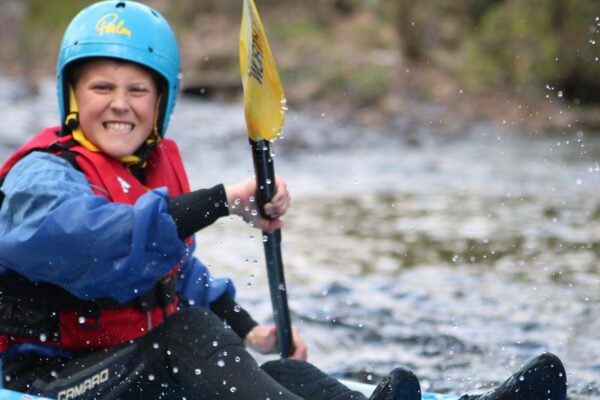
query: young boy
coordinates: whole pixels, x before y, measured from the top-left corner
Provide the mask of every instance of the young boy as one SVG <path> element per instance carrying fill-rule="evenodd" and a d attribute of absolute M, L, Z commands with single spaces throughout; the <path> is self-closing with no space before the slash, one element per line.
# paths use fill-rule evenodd
<path fill-rule="evenodd" d="M 276 351 L 276 329 L 258 325 L 234 300 L 235 290 L 230 280 L 212 278 L 207 268 L 194 255 L 194 233 L 229 213 L 237 214 L 263 231 L 280 228 L 291 200 L 284 181 L 278 177 L 275 197 L 265 206 L 266 220 L 252 210 L 256 184 L 253 179 L 191 192 L 175 142 L 164 138 L 179 88 L 180 61 L 176 37 L 167 23 L 155 10 L 135 2 L 111 1 L 94 4 L 76 16 L 65 32 L 58 60 L 58 99 L 62 126 L 45 129 L 16 152 L 0 171 L 4 199 L 0 211 L 0 334 L 5 387 L 57 398 L 173 398 L 300 399 L 299 395 L 288 391 L 256 364 L 243 345 L 266 353 Z M 293 365 L 324 386 L 318 393 L 338 397 L 351 392 L 310 365 L 302 362 Z M 308 352 L 301 338 L 295 333 L 292 359 L 305 360 Z M 270 365 L 272 374 L 279 370 L 279 363 Z"/>
<path fill-rule="evenodd" d="M 230 280 L 212 278 L 207 268 L 194 255 L 193 234 L 231 212 L 269 232 L 280 227 L 291 200 L 284 181 L 278 177 L 275 197 L 265 206 L 266 220 L 252 210 L 256 184 L 252 178 L 233 185 L 191 191 L 176 144 L 165 136 L 179 87 L 179 52 L 174 33 L 160 14 L 145 5 L 128 1 L 105 1 L 87 7 L 75 17 L 65 32 L 58 59 L 58 96 L 61 126 L 45 129 L 16 152 L 0 170 L 2 197 L 0 212 L 0 348 L 4 370 L 4 386 L 15 390 L 57 398 L 106 399 L 365 399 L 306 362 L 307 350 L 302 338 L 294 331 L 294 352 L 289 360 L 273 361 L 259 367 L 244 346 L 267 353 L 276 351 L 275 328 L 258 325 L 234 300 L 235 290 Z M 380 384 L 371 399 L 420 400 L 419 380 L 408 370 L 396 369 Z M 555 359 L 552 371 L 545 360 L 540 370 L 553 373 L 563 367 Z"/>

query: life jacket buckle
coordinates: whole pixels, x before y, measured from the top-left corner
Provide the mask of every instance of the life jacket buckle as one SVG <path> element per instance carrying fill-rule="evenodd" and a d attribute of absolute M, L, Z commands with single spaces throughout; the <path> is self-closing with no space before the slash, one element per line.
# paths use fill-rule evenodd
<path fill-rule="evenodd" d="M 58 152 L 62 150 L 66 150 L 68 148 L 64 144 L 58 141 L 55 141 L 48 146 L 48 149 L 52 152 Z"/>
<path fill-rule="evenodd" d="M 79 327 L 84 330 L 88 331 L 92 331 L 100 328 L 101 324 L 101 313 L 99 305 L 93 301 L 83 303 L 80 307 L 78 314 Z"/>
<path fill-rule="evenodd" d="M 177 294 L 177 275 L 173 275 L 161 280 L 157 288 L 157 292 L 158 302 L 161 307 L 164 308 L 171 304 L 175 301 Z"/>
<path fill-rule="evenodd" d="M 177 297 L 177 281 L 178 283 L 177 275 L 173 275 L 162 279 L 156 283 L 154 287 L 150 290 L 137 298 L 137 307 L 140 311 L 147 312 L 152 310 L 157 307 L 160 307 L 164 309 L 175 301 Z"/>

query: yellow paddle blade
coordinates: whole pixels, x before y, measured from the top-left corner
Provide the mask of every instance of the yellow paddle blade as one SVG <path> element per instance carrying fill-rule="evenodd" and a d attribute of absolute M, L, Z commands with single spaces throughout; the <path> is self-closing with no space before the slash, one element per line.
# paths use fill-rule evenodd
<path fill-rule="evenodd" d="M 259 16 L 253 0 L 244 0 L 240 37 L 240 61 L 241 75 L 244 92 L 244 106 L 245 116 L 249 138 L 253 141 L 275 139 L 281 132 L 285 116 L 285 99 L 277 68 L 274 60 Z"/>

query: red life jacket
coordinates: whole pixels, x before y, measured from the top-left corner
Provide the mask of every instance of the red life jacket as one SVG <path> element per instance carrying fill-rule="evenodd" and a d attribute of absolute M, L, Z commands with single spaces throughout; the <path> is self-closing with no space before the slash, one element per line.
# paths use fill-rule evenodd
<path fill-rule="evenodd" d="M 58 314 L 58 331 L 48 337 L 45 333 L 41 339 L 37 333 L 16 329 L 13 333 L 10 329 L 0 332 L 0 351 L 6 350 L 9 343 L 24 342 L 41 342 L 69 350 L 94 349 L 107 348 L 144 335 L 149 331 L 164 321 L 165 317 L 176 311 L 179 301 L 176 291 L 176 279 L 178 270 L 184 260 L 182 259 L 149 293 L 123 305 L 111 299 L 104 299 L 89 301 L 79 300 L 63 289 L 51 284 L 36 284 L 34 290 L 19 290 L 20 293 L 40 292 L 40 286 L 50 286 L 45 295 L 57 299 L 56 304 L 71 304 L 79 302 L 79 307 L 74 306 L 71 310 L 62 308 L 57 312 L 52 312 L 54 319 Z M 0 183 L 15 163 L 31 152 L 38 150 L 59 154 L 65 151 L 75 154 L 75 164 L 83 172 L 95 194 L 105 196 L 109 201 L 130 204 L 134 204 L 138 198 L 152 189 L 167 186 L 170 196 L 189 192 L 189 185 L 178 149 L 174 141 L 163 138 L 148 156 L 144 184 L 140 183 L 121 162 L 103 154 L 90 151 L 74 141 L 71 135 L 61 136 L 60 128 L 54 127 L 43 130 L 14 153 L 0 170 Z M 25 286 L 35 284 L 25 278 L 19 276 L 17 287 L 25 282 Z M 31 298 L 18 299 L 19 305 L 31 303 Z M 166 298 L 156 301 L 155 294 L 166 294 Z"/>

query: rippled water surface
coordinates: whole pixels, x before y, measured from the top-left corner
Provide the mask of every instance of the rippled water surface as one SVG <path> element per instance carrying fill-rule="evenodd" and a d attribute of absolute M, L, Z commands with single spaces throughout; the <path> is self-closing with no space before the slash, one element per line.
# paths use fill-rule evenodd
<path fill-rule="evenodd" d="M 396 365 L 405 365 L 417 372 L 426 390 L 461 393 L 478 391 L 507 377 L 528 359 L 544 351 L 554 352 L 564 360 L 569 376 L 571 399 L 600 399 L 600 225 L 600 136 L 585 131 L 564 135 L 531 136 L 472 123 L 461 138 L 444 139 L 443 126 L 437 132 L 424 126 L 418 140 L 404 141 L 404 132 L 378 132 L 330 123 L 326 116 L 305 114 L 291 110 L 283 139 L 274 144 L 277 171 L 286 178 L 294 199 L 283 233 L 283 249 L 292 319 L 309 345 L 311 361 L 335 375 L 375 381 Z M 181 99 L 169 134 L 180 142 L 193 187 L 234 182 L 253 173 L 241 106 Z M 260 233 L 229 217 L 198 234 L 198 256 L 211 266 L 214 274 L 231 276 L 237 283 L 240 300 L 262 323 L 271 320 Z M 35 100 L 20 97 L 17 82 L 0 79 L 0 88 L 5 95 L 0 100 L 0 159 L 4 160 L 13 149 L 42 126 L 55 122 L 54 86 L 50 81 Z"/>

